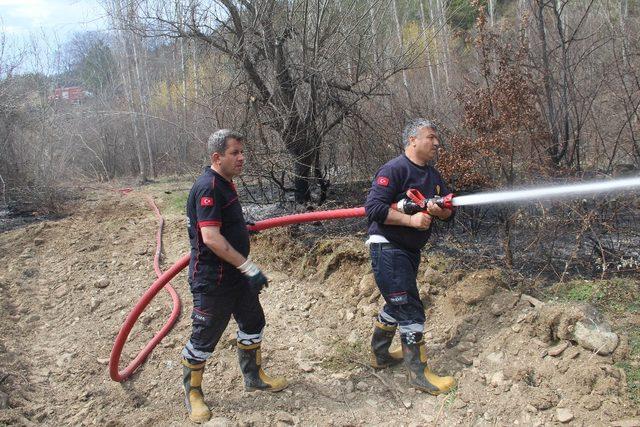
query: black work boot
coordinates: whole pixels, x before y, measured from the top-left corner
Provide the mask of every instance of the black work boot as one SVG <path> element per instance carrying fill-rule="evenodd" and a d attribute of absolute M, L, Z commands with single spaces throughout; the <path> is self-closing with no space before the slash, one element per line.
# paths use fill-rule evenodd
<path fill-rule="evenodd" d="M 426 350 L 422 338 L 422 334 L 406 334 L 414 337 L 402 336 L 402 349 L 404 357 L 405 365 L 408 371 L 410 383 L 415 388 L 426 392 L 433 395 L 436 395 L 447 392 L 453 388 L 456 384 L 455 378 L 448 376 L 441 377 L 430 371 L 427 364 Z"/>
<path fill-rule="evenodd" d="M 402 349 L 398 348 L 391 351 L 389 349 L 396 331 L 396 325 L 388 325 L 376 320 L 371 341 L 372 354 L 370 363 L 373 368 L 380 369 L 399 364 L 403 360 Z"/>
<path fill-rule="evenodd" d="M 199 364 L 191 364 L 186 360 L 182 359 L 183 371 L 183 382 L 185 393 L 185 403 L 189 413 L 190 420 L 196 423 L 202 423 L 207 421 L 211 418 L 211 414 L 210 410 L 204 401 L 204 397 L 201 388 L 203 372 L 205 367 L 206 361 Z"/>
<path fill-rule="evenodd" d="M 244 377 L 245 391 L 265 390 L 275 392 L 283 390 L 288 384 L 286 379 L 282 377 L 271 378 L 264 372 L 261 366 L 261 354 L 260 343 L 245 345 L 238 342 L 238 356 L 240 367 Z"/>

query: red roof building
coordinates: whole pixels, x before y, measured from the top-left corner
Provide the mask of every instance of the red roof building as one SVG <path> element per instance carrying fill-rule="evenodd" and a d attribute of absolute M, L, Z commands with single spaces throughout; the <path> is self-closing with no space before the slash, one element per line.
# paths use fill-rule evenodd
<path fill-rule="evenodd" d="M 74 86 L 72 87 L 62 87 L 54 89 L 53 100 L 60 101 L 65 101 L 73 103 L 79 103 L 86 95 L 86 93 L 81 86 Z"/>

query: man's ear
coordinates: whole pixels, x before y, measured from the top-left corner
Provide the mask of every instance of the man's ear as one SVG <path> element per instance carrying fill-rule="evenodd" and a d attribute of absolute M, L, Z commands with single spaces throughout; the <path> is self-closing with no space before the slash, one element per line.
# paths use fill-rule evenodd
<path fill-rule="evenodd" d="M 220 159 L 221 157 L 220 153 L 217 152 L 213 152 L 210 157 L 211 159 L 211 163 L 213 164 L 217 163 Z"/>

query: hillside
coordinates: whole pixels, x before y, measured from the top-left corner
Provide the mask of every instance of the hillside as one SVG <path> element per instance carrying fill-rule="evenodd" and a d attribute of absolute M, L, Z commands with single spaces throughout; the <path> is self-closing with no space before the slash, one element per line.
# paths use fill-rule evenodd
<path fill-rule="evenodd" d="M 267 319 L 263 355 L 267 371 L 288 377 L 291 387 L 276 395 L 244 392 L 235 354 L 235 327 L 232 322 L 206 368 L 203 389 L 216 418 L 210 425 L 546 425 L 565 422 L 571 425 L 640 425 L 640 307 L 636 301 L 640 285 L 632 280 L 571 282 L 561 286 L 544 287 L 531 280 L 514 279 L 500 270 L 459 271 L 454 260 L 438 255 L 424 256 L 420 275 L 421 293 L 428 306 L 426 331 L 431 367 L 438 372 L 456 373 L 459 385 L 451 394 L 435 397 L 408 389 L 403 367 L 375 372 L 368 367 L 368 345 L 373 319 L 381 303 L 371 275 L 362 236 L 324 237 L 310 244 L 288 229 L 276 229 L 253 236 L 253 255 L 272 281 L 261 296 Z M 144 197 L 152 194 L 165 218 L 163 270 L 188 251 L 185 223 L 179 203 L 189 183 L 171 182 L 143 187 L 125 195 L 103 188 L 82 193 L 66 218 L 32 224 L 0 234 L 0 425 L 188 425 L 182 401 L 180 351 L 189 334 L 191 301 L 184 271 L 172 282 L 183 302 L 183 312 L 176 326 L 129 381 L 119 384 L 109 378 L 107 364 L 113 340 L 127 314 L 155 277 L 152 264 L 155 245 L 156 220 Z M 120 362 L 122 368 L 164 323 L 170 311 L 168 294 L 163 290 L 152 303 L 133 330 Z M 600 338 L 596 351 L 589 347 Z"/>

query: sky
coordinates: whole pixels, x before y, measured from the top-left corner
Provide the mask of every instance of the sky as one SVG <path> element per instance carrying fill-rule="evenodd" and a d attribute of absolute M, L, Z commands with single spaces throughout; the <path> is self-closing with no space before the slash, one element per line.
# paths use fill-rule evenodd
<path fill-rule="evenodd" d="M 0 11 L 1 25 L 6 35 L 25 36 L 34 31 L 53 31 L 64 33 L 80 30 L 100 29 L 106 25 L 103 9 L 98 1 L 92 0 L 0 0 Z"/>
<path fill-rule="evenodd" d="M 33 69 L 50 68 L 44 64 L 73 34 L 79 32 L 105 29 L 108 25 L 104 10 L 99 0 L 0 0 L 0 28 L 5 38 L 6 48 L 5 55 L 10 55 L 25 50 L 33 50 L 34 42 L 38 47 L 38 51 L 46 53 L 38 58 L 26 58 L 22 61 L 23 69 Z"/>

